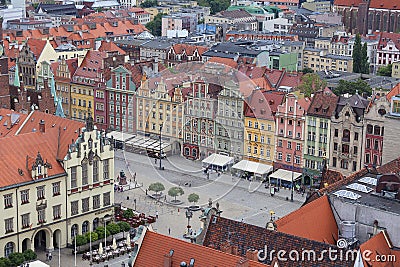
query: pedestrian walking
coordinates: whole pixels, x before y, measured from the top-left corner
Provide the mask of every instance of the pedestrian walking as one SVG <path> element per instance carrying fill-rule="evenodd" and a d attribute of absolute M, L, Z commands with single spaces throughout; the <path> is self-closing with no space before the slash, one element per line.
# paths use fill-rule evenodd
<path fill-rule="evenodd" d="M 52 253 L 50 251 L 48 254 L 49 261 L 53 260 L 52 259 Z"/>
<path fill-rule="evenodd" d="M 158 211 L 156 211 L 156 219 L 158 219 L 159 215 Z"/>
<path fill-rule="evenodd" d="M 134 174 L 134 182 L 136 182 L 136 171 Z"/>
<path fill-rule="evenodd" d="M 147 188 L 145 192 L 146 194 L 147 196 L 148 194 L 148 190 Z"/>
<path fill-rule="evenodd" d="M 169 227 L 168 230 L 169 235 L 171 235 L 171 229 Z"/>
<path fill-rule="evenodd" d="M 157 158 L 155 158 L 155 164 L 157 164 Z"/>
<path fill-rule="evenodd" d="M 46 260 L 49 261 L 49 255 L 50 254 L 46 253 Z"/>
<path fill-rule="evenodd" d="M 164 199 L 165 203 L 167 200 L 167 196 L 165 194 Z"/>

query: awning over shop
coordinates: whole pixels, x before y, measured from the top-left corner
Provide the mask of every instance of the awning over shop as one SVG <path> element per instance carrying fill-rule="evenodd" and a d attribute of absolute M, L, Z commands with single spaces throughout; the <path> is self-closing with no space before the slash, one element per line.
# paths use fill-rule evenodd
<path fill-rule="evenodd" d="M 273 170 L 273 166 L 268 165 L 251 161 L 247 160 L 242 160 L 231 167 L 233 168 L 231 169 L 235 169 L 248 172 L 251 173 L 262 175 L 262 176 L 267 174 Z"/>
<path fill-rule="evenodd" d="M 202 161 L 203 165 L 212 165 L 220 167 L 224 167 L 234 163 L 234 159 L 235 158 L 224 155 L 213 153 L 213 154 L 206 158 Z"/>
<path fill-rule="evenodd" d="M 146 150 L 150 150 L 159 151 L 160 149 L 160 141 L 156 139 L 152 139 L 147 137 L 137 136 L 126 142 L 127 146 L 132 148 Z M 167 142 L 162 141 L 161 144 L 161 149 L 165 152 L 167 152 L 171 150 L 171 144 Z"/>
<path fill-rule="evenodd" d="M 293 181 L 299 180 L 301 178 L 302 174 L 300 173 L 289 171 L 283 169 L 279 169 L 273 173 L 269 176 L 269 178 L 273 178 L 275 179 L 282 180 L 290 182 L 292 181 L 292 173 L 293 175 Z"/>
<path fill-rule="evenodd" d="M 122 132 L 117 131 L 113 131 L 109 133 L 108 132 L 107 137 L 111 138 L 112 137 L 116 140 L 121 142 L 125 142 L 135 137 L 135 135 L 130 134 Z"/>

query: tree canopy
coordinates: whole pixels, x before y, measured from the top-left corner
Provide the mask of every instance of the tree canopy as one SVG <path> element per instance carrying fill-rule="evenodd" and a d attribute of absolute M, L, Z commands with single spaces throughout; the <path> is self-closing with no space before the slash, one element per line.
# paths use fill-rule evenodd
<path fill-rule="evenodd" d="M 392 75 L 392 64 L 388 64 L 387 66 L 383 66 L 378 69 L 377 74 L 380 76 L 386 76 L 391 77 Z"/>
<path fill-rule="evenodd" d="M 199 200 L 199 195 L 195 193 L 191 193 L 188 197 L 188 201 L 191 203 L 197 203 Z"/>
<path fill-rule="evenodd" d="M 215 14 L 219 12 L 227 9 L 230 5 L 231 1 L 229 0 L 198 0 L 197 2 L 199 6 L 211 7 L 210 8 L 210 12 L 211 14 Z"/>
<path fill-rule="evenodd" d="M 158 192 L 164 191 L 165 189 L 164 185 L 163 184 L 159 182 L 155 182 L 155 183 L 150 184 L 148 189 L 149 191 L 153 191 L 158 194 Z"/>
<path fill-rule="evenodd" d="M 162 18 L 163 15 L 166 15 L 163 13 L 158 13 L 154 18 L 154 19 L 146 24 L 146 28 L 155 36 L 161 36 Z"/>
<path fill-rule="evenodd" d="M 360 94 L 361 95 L 365 92 L 369 97 L 372 93 L 372 89 L 367 82 L 364 81 L 360 79 L 357 79 L 359 80 L 353 82 L 351 81 L 344 80 L 340 80 L 338 85 L 337 87 L 333 89 L 333 93 L 337 95 L 340 95 L 348 93 L 348 94 L 352 95 L 356 93 Z"/>
<path fill-rule="evenodd" d="M 301 79 L 301 83 L 298 88 L 306 97 L 310 97 L 311 95 L 312 94 L 325 88 L 327 84 L 326 81 L 321 79 L 318 74 L 314 73 L 306 73 Z"/>
<path fill-rule="evenodd" d="M 129 223 L 122 221 L 121 221 L 117 223 L 119 225 L 120 229 L 122 232 L 126 232 L 130 230 L 130 226 Z"/>
<path fill-rule="evenodd" d="M 179 195 L 180 196 L 184 194 L 184 190 L 180 187 L 173 187 L 169 189 L 168 194 L 169 196 L 174 197 L 175 202 L 176 201 L 176 197 Z"/>
<path fill-rule="evenodd" d="M 141 8 L 147 8 L 157 6 L 158 4 L 157 0 L 147 0 L 143 1 L 140 5 Z"/>
<path fill-rule="evenodd" d="M 129 219 L 133 217 L 134 215 L 133 210 L 128 208 L 128 209 L 123 212 L 123 216 L 125 219 Z"/>
<path fill-rule="evenodd" d="M 308 67 L 304 67 L 301 72 L 304 74 L 311 73 L 315 72 L 310 68 Z"/>
<path fill-rule="evenodd" d="M 107 230 L 109 230 L 109 231 L 112 236 L 120 232 L 121 230 L 119 225 L 115 223 L 109 223 L 107 226 Z"/>
<path fill-rule="evenodd" d="M 353 72 L 355 73 L 359 73 L 368 74 L 369 72 L 369 66 L 367 52 L 367 44 L 362 45 L 361 40 L 361 36 L 357 33 L 355 40 L 352 57 L 353 59 Z"/>

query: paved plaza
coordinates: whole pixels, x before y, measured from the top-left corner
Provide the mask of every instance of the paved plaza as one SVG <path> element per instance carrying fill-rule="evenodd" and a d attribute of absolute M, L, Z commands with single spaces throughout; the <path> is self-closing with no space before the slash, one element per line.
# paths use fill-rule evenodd
<path fill-rule="evenodd" d="M 124 206 L 134 208 L 136 198 L 136 210 L 151 215 L 159 214 L 159 219 L 153 227 L 158 231 L 181 239 L 186 229 L 187 221 L 183 208 L 190 205 L 187 200 L 187 196 L 191 193 L 196 193 L 200 196 L 199 205 L 204 207 L 208 205 L 208 199 L 212 199 L 214 203 L 218 202 L 222 211 L 222 216 L 236 220 L 264 227 L 270 217 L 269 212 L 274 211 L 277 219 L 299 208 L 306 198 L 295 191 L 293 202 L 289 201 L 291 191 L 282 189 L 272 197 L 268 188 L 258 181 L 252 182 L 225 174 L 219 175 L 213 172 L 208 179 L 203 173 L 201 167 L 201 162 L 189 160 L 176 155 L 161 161 L 165 170 L 159 170 L 159 162 L 156 163 L 154 158 L 122 151 L 116 151 L 115 171 L 124 170 L 133 185 L 133 174 L 136 172 L 136 180 L 142 187 L 115 193 L 115 202 L 120 203 Z M 169 188 L 175 186 L 181 186 L 186 194 L 177 198 L 185 202 L 179 206 L 175 206 L 165 203 L 156 201 L 147 196 L 145 190 L 153 182 L 162 182 L 166 189 L 163 194 L 167 194 Z M 194 230 L 199 229 L 200 225 L 199 217 L 202 212 L 198 211 L 194 213 L 193 217 L 190 222 Z M 171 200 L 167 195 L 167 203 Z"/>

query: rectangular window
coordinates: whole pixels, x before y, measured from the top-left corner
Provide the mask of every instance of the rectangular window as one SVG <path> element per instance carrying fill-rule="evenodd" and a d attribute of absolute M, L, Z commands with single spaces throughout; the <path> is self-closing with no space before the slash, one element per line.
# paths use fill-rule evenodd
<path fill-rule="evenodd" d="M 83 163 L 82 166 L 82 184 L 83 186 L 88 184 L 88 163 Z"/>
<path fill-rule="evenodd" d="M 287 147 L 288 149 L 292 149 L 292 142 L 290 141 L 287 142 Z"/>
<path fill-rule="evenodd" d="M 335 157 L 333 157 L 333 165 L 332 163 L 333 167 L 335 167 L 337 166 L 337 158 Z"/>
<path fill-rule="evenodd" d="M 107 192 L 103 194 L 103 206 L 109 206 L 111 204 L 110 197 L 110 192 Z"/>
<path fill-rule="evenodd" d="M 82 199 L 82 212 L 86 212 L 89 211 L 89 198 L 86 198 Z"/>
<path fill-rule="evenodd" d="M 53 206 L 53 219 L 56 220 L 61 218 L 61 205 L 55 205 L 57 206 Z"/>
<path fill-rule="evenodd" d="M 355 161 L 353 161 L 353 166 L 352 171 L 356 171 L 357 169 L 357 162 Z"/>
<path fill-rule="evenodd" d="M 37 187 L 37 200 L 41 200 L 45 198 L 45 186 L 41 186 Z"/>
<path fill-rule="evenodd" d="M 22 228 L 26 228 L 30 227 L 30 214 L 28 213 L 26 214 L 21 215 L 22 227 Z"/>
<path fill-rule="evenodd" d="M 338 129 L 335 129 L 334 134 L 335 137 L 338 137 Z"/>
<path fill-rule="evenodd" d="M 78 213 L 78 201 L 75 201 L 71 202 L 71 215 L 77 215 Z"/>
<path fill-rule="evenodd" d="M 44 223 L 46 222 L 45 218 L 46 220 L 45 213 L 45 209 L 41 209 L 43 210 L 39 210 L 37 211 L 38 219 L 38 223 Z"/>
<path fill-rule="evenodd" d="M 369 149 L 371 148 L 371 140 L 370 139 L 366 139 L 366 148 Z"/>
<path fill-rule="evenodd" d="M 54 196 L 60 195 L 60 182 L 56 182 L 52 184 L 53 193 L 53 197 Z"/>
<path fill-rule="evenodd" d="M 295 158 L 295 164 L 300 164 L 300 156 L 296 155 Z"/>
<path fill-rule="evenodd" d="M 13 218 L 7 218 L 9 219 L 5 219 L 5 230 L 6 234 L 12 232 L 13 232 Z"/>
<path fill-rule="evenodd" d="M 278 140 L 278 147 L 282 147 L 282 140 Z"/>
<path fill-rule="evenodd" d="M 282 159 L 282 152 L 278 152 L 277 157 L 277 159 L 281 161 Z"/>
<path fill-rule="evenodd" d="M 353 149 L 354 154 L 356 155 L 358 152 L 358 147 L 356 146 L 354 146 Z"/>
<path fill-rule="evenodd" d="M 335 142 L 334 145 L 334 149 L 333 147 L 334 151 L 336 151 L 338 150 L 338 143 Z"/>
<path fill-rule="evenodd" d="M 24 204 L 28 203 L 29 201 L 29 190 L 22 190 L 21 193 L 21 203 Z"/>
<path fill-rule="evenodd" d="M 99 161 L 98 160 L 94 160 L 93 163 L 93 183 L 95 183 L 99 181 L 98 172 L 98 165 Z"/>
<path fill-rule="evenodd" d="M 354 135 L 354 140 L 358 140 L 359 136 L 359 135 L 356 131 Z"/>
<path fill-rule="evenodd" d="M 71 188 L 76 188 L 77 186 L 77 167 L 75 166 L 73 167 L 71 167 Z"/>
<path fill-rule="evenodd" d="M 341 168 L 344 169 L 348 169 L 348 161 L 346 160 L 341 160 Z"/>
<path fill-rule="evenodd" d="M 291 154 L 287 154 L 286 157 L 286 162 L 291 162 Z"/>
<path fill-rule="evenodd" d="M 107 159 L 103 161 L 103 180 L 107 180 L 110 179 L 109 176 L 109 159 Z"/>
<path fill-rule="evenodd" d="M 378 150 L 379 148 L 379 142 L 380 141 L 376 140 L 374 142 L 374 150 Z"/>
<path fill-rule="evenodd" d="M 100 208 L 100 195 L 97 195 L 93 196 L 93 209 L 97 209 Z"/>
<path fill-rule="evenodd" d="M 296 150 L 299 151 L 301 150 L 301 145 L 302 144 L 298 143 L 296 145 Z"/>
<path fill-rule="evenodd" d="M 13 206 L 13 199 L 12 201 L 13 194 L 7 194 L 5 195 L 4 196 L 4 204 L 5 208 L 9 208 Z"/>
<path fill-rule="evenodd" d="M 368 165 L 371 161 L 370 156 L 370 154 L 366 154 L 366 159 L 365 160 Z"/>

